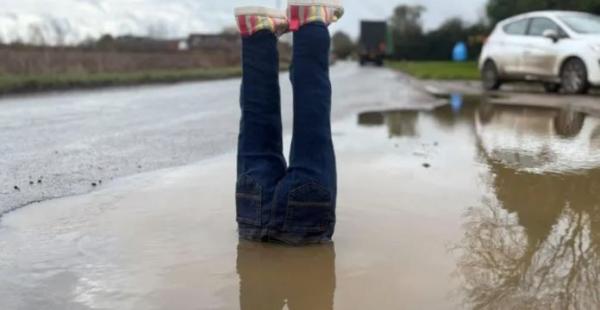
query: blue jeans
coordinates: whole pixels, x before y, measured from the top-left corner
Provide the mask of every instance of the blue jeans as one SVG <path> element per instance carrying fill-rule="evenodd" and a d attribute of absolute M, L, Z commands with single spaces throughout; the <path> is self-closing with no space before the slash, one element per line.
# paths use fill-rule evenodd
<path fill-rule="evenodd" d="M 329 63 L 330 37 L 327 27 L 321 23 L 312 23 L 302 26 L 294 35 L 293 58 L 290 73 L 290 78 L 293 86 L 294 116 L 293 134 L 289 166 L 287 166 L 283 153 L 279 76 L 279 66 L 277 46 L 277 39 L 273 33 L 266 31 L 259 32 L 243 39 L 242 50 L 243 74 L 240 100 L 242 113 L 238 146 L 238 163 L 236 191 L 237 218 L 240 238 L 258 241 L 275 241 L 296 245 L 329 242 L 334 234 L 337 186 L 335 157 L 331 134 L 331 84 L 329 78 Z"/>

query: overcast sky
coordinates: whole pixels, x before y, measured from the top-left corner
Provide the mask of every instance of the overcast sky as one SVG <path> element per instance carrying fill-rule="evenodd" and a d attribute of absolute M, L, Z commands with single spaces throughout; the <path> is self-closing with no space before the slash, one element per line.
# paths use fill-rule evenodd
<path fill-rule="evenodd" d="M 68 42 L 76 41 L 106 33 L 117 35 L 128 34 L 173 37 L 183 37 L 192 32 L 216 32 L 234 23 L 232 12 L 234 7 L 240 5 L 276 5 L 277 0 L 0 0 L 0 39 L 6 41 L 30 38 L 32 32 L 42 33 L 46 40 L 54 40 L 58 28 Z M 436 0 L 344 0 L 346 15 L 332 30 L 345 30 L 354 36 L 358 35 L 359 19 L 387 19 L 396 5 L 403 4 L 420 4 L 427 8 L 424 18 L 426 28 L 434 28 L 447 18 L 459 16 L 472 22 L 483 15 L 486 0 L 464 0 L 458 1 Z M 279 0 L 285 6 L 286 0 Z"/>

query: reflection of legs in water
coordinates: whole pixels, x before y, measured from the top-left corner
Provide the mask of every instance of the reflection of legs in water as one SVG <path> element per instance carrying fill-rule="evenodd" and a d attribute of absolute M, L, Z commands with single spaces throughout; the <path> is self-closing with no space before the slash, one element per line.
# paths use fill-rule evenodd
<path fill-rule="evenodd" d="M 333 309 L 333 305 L 335 286 L 335 250 L 333 244 L 327 244 L 302 248 L 287 247 L 241 241 L 238 246 L 237 269 L 240 279 L 240 306 L 242 310 L 251 310 L 258 309 L 265 310 L 282 309 L 286 302 L 289 310 L 301 310 L 305 309 L 318 310 Z"/>

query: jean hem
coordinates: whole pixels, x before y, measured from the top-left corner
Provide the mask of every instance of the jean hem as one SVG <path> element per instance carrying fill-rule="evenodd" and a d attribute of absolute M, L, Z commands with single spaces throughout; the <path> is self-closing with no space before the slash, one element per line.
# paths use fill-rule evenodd
<path fill-rule="evenodd" d="M 239 225 L 238 230 L 238 234 L 240 239 L 242 239 L 252 241 L 263 241 L 267 240 L 268 231 L 266 228 L 254 227 L 249 227 L 246 225 Z"/>
<path fill-rule="evenodd" d="M 313 232 L 291 232 L 275 230 L 266 228 L 254 227 L 250 228 L 246 226 L 238 228 L 238 235 L 240 239 L 249 241 L 260 242 L 281 243 L 293 246 L 298 246 L 320 244 L 327 244 L 332 242 L 332 234 L 330 231 L 326 231 L 317 233 Z"/>
<path fill-rule="evenodd" d="M 317 244 L 326 244 L 332 242 L 331 233 L 325 231 L 317 233 L 305 232 L 294 232 L 274 230 L 269 230 L 268 234 L 269 240 L 283 243 L 288 245 L 297 246 Z"/>

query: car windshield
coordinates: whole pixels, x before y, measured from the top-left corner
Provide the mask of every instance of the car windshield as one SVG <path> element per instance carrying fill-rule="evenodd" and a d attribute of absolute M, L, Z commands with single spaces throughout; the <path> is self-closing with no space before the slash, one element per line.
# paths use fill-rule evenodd
<path fill-rule="evenodd" d="M 585 34 L 600 34 L 600 16 L 596 16 L 591 14 L 580 14 L 576 15 L 569 15 L 561 16 L 560 19 L 564 22 L 574 31 L 578 33 Z"/>

